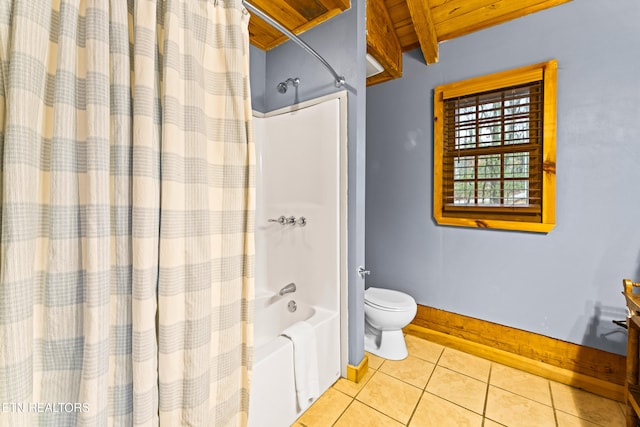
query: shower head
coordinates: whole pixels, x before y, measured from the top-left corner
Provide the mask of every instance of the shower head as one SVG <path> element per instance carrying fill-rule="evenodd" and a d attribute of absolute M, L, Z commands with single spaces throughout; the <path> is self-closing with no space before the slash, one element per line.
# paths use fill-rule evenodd
<path fill-rule="evenodd" d="M 290 84 L 297 88 L 298 87 L 300 83 L 300 79 L 296 77 L 297 78 L 289 78 L 282 82 L 278 83 L 277 88 L 278 92 L 282 94 L 286 93 L 288 89 L 288 85 Z"/>

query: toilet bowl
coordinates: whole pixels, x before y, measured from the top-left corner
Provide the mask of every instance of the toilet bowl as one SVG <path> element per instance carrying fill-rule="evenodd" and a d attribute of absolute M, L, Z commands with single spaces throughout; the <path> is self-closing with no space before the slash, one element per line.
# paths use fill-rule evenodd
<path fill-rule="evenodd" d="M 382 358 L 393 360 L 403 360 L 408 354 L 402 328 L 411 322 L 417 313 L 417 304 L 411 296 L 399 291 L 370 287 L 364 291 L 365 311 L 365 350 Z"/>

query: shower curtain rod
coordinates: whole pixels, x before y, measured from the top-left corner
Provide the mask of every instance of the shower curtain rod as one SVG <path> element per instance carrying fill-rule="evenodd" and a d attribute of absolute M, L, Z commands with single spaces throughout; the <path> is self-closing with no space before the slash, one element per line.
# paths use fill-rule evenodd
<path fill-rule="evenodd" d="M 339 88 L 345 84 L 345 80 L 344 76 L 340 76 L 323 57 L 301 39 L 265 13 L 253 5 L 246 1 L 243 1 L 243 5 L 250 11 L 262 19 L 282 33 L 297 44 L 323 64 L 335 78 L 335 86 Z"/>

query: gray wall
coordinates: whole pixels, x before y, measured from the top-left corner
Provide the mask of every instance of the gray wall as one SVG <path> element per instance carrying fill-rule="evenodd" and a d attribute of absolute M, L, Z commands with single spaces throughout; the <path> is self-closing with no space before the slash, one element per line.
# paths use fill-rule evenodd
<path fill-rule="evenodd" d="M 266 112 L 265 99 L 266 54 L 266 52 L 260 49 L 250 45 L 250 81 L 252 104 L 252 109 L 264 113 Z"/>
<path fill-rule="evenodd" d="M 348 185 L 348 250 L 349 362 L 352 366 L 359 364 L 364 355 L 364 282 L 356 273 L 357 266 L 364 265 L 365 209 L 365 156 L 366 102 L 365 62 L 366 46 L 366 24 L 364 3 L 352 0 L 350 9 L 301 35 L 302 39 L 327 60 L 336 71 L 346 78 L 346 88 L 336 88 L 334 78 L 321 63 L 297 45 L 290 41 L 267 52 L 265 60 L 258 53 L 254 64 L 254 47 L 251 52 L 251 83 L 259 89 L 251 94 L 254 108 L 266 112 L 341 90 L 348 89 L 348 166 L 349 170 Z M 301 83 L 297 90 L 290 86 L 286 94 L 279 94 L 276 89 L 277 84 L 289 78 L 300 77 Z M 257 82 L 262 72 L 264 82 Z"/>
<path fill-rule="evenodd" d="M 368 88 L 367 102 L 366 260 L 373 273 L 366 284 L 403 290 L 414 296 L 417 303 L 621 354 L 625 353 L 626 333 L 610 321 L 625 318 L 621 279 L 625 277 L 640 281 L 640 73 L 640 3 L 636 0 L 578 0 L 441 44 L 439 64 L 426 66 L 418 50 L 404 55 L 404 78 Z M 557 227 L 548 234 L 524 233 L 437 226 L 433 220 L 432 187 L 432 91 L 436 85 L 553 59 L 558 59 L 557 201 Z"/>

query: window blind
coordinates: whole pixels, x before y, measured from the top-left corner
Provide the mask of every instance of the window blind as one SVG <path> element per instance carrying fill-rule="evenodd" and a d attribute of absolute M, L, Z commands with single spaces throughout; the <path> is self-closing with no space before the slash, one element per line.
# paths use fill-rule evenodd
<path fill-rule="evenodd" d="M 530 221 L 541 218 L 542 198 L 543 88 L 542 80 L 486 92 L 444 99 L 443 171 L 442 206 L 446 215 L 475 218 L 486 218 L 488 213 L 493 219 Z"/>

